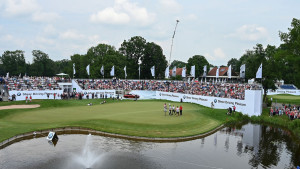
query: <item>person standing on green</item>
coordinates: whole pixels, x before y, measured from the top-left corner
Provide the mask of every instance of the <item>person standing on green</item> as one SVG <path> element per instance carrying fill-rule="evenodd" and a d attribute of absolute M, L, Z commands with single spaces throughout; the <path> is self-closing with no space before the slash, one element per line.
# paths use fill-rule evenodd
<path fill-rule="evenodd" d="M 180 111 L 180 115 L 181 117 L 182 113 L 183 108 L 181 104 L 179 109 Z"/>

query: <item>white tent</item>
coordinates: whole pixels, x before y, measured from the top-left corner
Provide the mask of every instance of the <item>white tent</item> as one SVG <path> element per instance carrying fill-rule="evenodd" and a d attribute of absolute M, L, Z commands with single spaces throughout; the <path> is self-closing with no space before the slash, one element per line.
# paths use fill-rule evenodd
<path fill-rule="evenodd" d="M 55 75 L 62 76 L 67 76 L 69 75 L 64 73 L 60 73 Z"/>

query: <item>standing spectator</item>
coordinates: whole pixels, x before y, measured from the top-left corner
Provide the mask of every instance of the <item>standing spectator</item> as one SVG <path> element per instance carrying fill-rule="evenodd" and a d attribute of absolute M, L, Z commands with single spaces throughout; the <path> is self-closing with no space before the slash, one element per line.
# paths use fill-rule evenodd
<path fill-rule="evenodd" d="M 178 117 L 179 115 L 179 107 L 177 106 L 176 109 L 176 113 Z"/>
<path fill-rule="evenodd" d="M 180 108 L 180 115 L 181 117 L 182 113 L 183 108 L 181 104 L 179 110 Z"/>
<path fill-rule="evenodd" d="M 29 96 L 30 99 L 30 102 L 32 102 L 32 96 L 30 94 L 30 98 Z"/>
<path fill-rule="evenodd" d="M 27 94 L 25 98 L 27 104 L 28 101 L 28 96 Z"/>

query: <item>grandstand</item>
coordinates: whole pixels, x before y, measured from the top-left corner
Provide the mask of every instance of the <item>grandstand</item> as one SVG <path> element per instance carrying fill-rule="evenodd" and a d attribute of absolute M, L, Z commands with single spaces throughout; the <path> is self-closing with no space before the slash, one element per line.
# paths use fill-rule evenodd
<path fill-rule="evenodd" d="M 295 85 L 291 84 L 283 84 L 285 85 L 280 85 L 279 89 L 283 89 L 292 90 L 298 90 L 298 89 Z"/>

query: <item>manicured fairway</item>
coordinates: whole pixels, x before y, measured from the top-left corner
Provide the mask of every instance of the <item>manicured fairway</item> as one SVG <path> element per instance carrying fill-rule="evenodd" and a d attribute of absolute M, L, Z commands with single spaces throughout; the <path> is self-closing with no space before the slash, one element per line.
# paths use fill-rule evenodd
<path fill-rule="evenodd" d="M 152 100 L 154 101 L 109 101 L 105 104 L 100 104 L 101 100 L 84 100 L 80 101 L 76 100 L 63 101 L 59 100 L 50 100 L 46 101 L 36 101 L 32 104 L 41 104 L 41 108 L 32 109 L 4 110 L 0 110 L 0 142 L 15 135 L 36 130 L 47 129 L 70 126 L 80 126 L 107 132 L 128 135 L 151 137 L 178 137 L 195 135 L 207 132 L 221 125 L 227 120 L 235 118 L 225 115 L 226 110 L 215 110 L 194 104 L 186 103 L 182 103 L 183 109 L 183 116 L 165 116 L 163 110 L 164 103 L 180 106 L 180 103 Z M 86 106 L 88 102 L 93 102 L 94 106 Z"/>
<path fill-rule="evenodd" d="M 269 95 L 268 98 L 273 98 L 273 102 L 281 103 L 290 104 L 295 104 L 300 105 L 300 96 L 296 96 L 287 94 L 281 94 L 277 95 Z"/>

